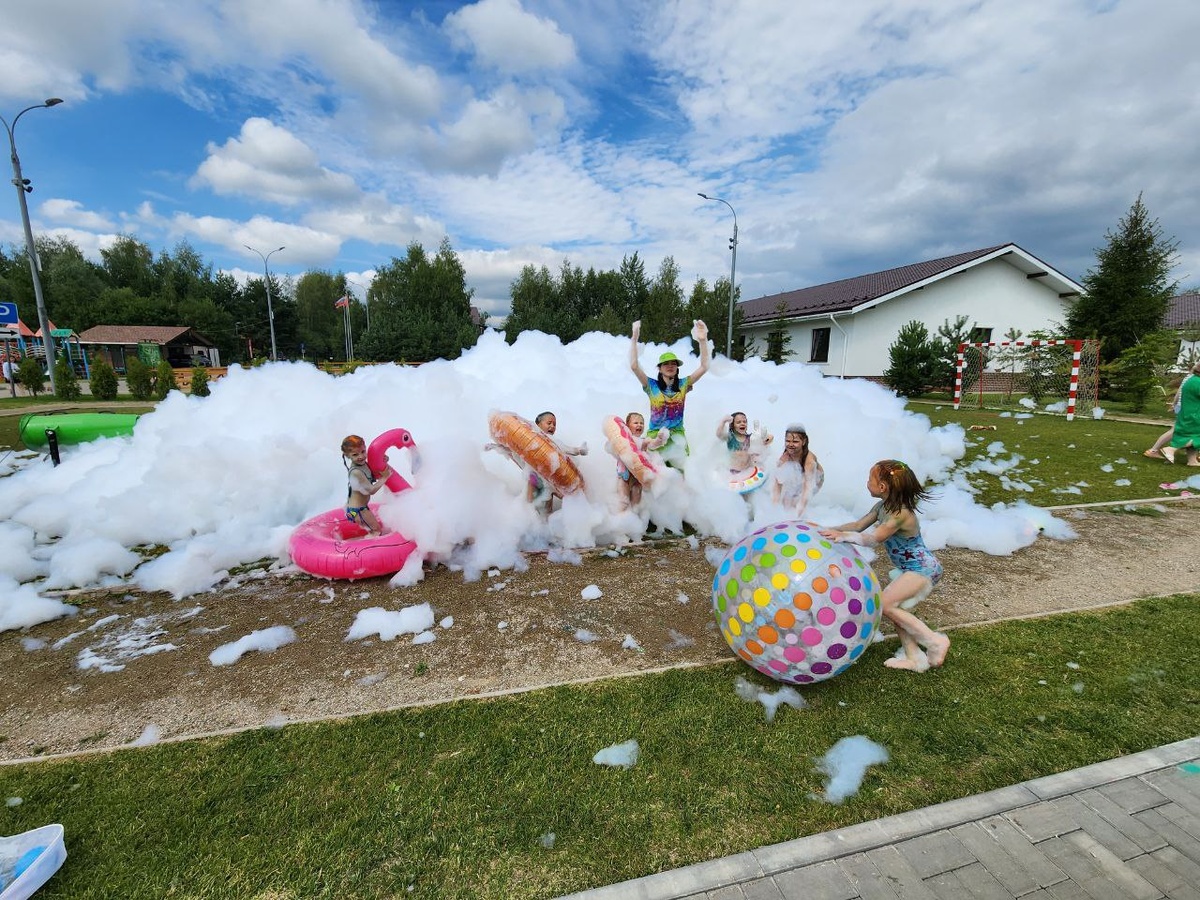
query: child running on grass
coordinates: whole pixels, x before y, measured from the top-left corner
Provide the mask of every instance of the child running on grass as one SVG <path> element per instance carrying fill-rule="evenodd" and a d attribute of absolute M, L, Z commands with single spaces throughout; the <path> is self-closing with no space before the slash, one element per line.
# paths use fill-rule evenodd
<path fill-rule="evenodd" d="M 929 494 L 906 463 L 890 458 L 876 463 L 870 471 L 867 483 L 868 492 L 879 501 L 859 520 L 832 528 L 820 529 L 820 534 L 828 539 L 868 546 L 883 544 L 893 564 L 899 571 L 882 593 L 883 614 L 897 628 L 904 655 L 884 661 L 887 667 L 915 671 L 942 666 L 950 645 L 949 637 L 931 629 L 908 609 L 929 595 L 942 575 L 943 567 L 923 541 L 916 513 L 920 502 L 929 499 Z"/>
<path fill-rule="evenodd" d="M 367 529 L 368 536 L 378 536 L 383 530 L 378 519 L 369 507 L 369 498 L 381 489 L 392 474 L 392 469 L 388 466 L 376 476 L 367 465 L 367 447 L 363 437 L 351 434 L 342 441 L 341 448 L 348 475 L 348 495 L 345 508 L 346 519 Z"/>

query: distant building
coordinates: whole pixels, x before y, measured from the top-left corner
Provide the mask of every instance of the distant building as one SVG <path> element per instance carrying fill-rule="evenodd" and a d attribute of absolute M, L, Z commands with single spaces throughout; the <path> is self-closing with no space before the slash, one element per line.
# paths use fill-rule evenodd
<path fill-rule="evenodd" d="M 1178 365 L 1188 369 L 1192 363 L 1200 354 L 1200 291 L 1188 291 L 1172 298 L 1164 322 L 1164 328 L 1178 332 L 1180 339 L 1180 347 Z"/>
<path fill-rule="evenodd" d="M 195 366 L 220 366 L 219 351 L 214 343 L 192 328 L 185 326 L 151 326 L 97 325 L 78 335 L 78 342 L 88 353 L 91 360 L 104 359 L 120 374 L 124 374 L 130 358 L 139 357 L 148 364 L 155 365 L 164 357 L 173 368 L 189 368 Z"/>
<path fill-rule="evenodd" d="M 903 326 L 914 319 L 923 322 L 932 335 L 943 322 L 965 315 L 976 330 L 971 339 L 982 342 L 1004 340 L 1004 334 L 1014 328 L 1026 335 L 1035 330 L 1052 330 L 1064 320 L 1071 304 L 1083 291 L 1082 286 L 1013 243 L 1009 243 L 833 282 L 740 302 L 744 323 L 738 339 L 755 342 L 764 356 L 780 320 L 790 336 L 791 360 L 820 366 L 825 375 L 880 378 L 890 364 L 889 349 Z"/>

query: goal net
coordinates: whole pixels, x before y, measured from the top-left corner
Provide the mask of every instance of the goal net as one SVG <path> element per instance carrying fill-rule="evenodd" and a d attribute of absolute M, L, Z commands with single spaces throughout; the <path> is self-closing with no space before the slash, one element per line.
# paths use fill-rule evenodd
<path fill-rule="evenodd" d="M 1029 340 L 1019 341 L 960 344 L 957 352 L 954 409 L 966 404 L 982 408 L 1025 408 L 1064 413 L 1071 421 L 1079 411 L 1088 416 L 1097 407 L 1099 379 L 1099 340 Z"/>

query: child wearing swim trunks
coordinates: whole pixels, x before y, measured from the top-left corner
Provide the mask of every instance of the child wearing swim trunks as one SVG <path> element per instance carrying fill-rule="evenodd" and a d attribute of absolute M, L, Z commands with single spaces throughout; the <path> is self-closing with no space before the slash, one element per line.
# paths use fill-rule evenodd
<path fill-rule="evenodd" d="M 891 621 L 898 631 L 904 654 L 884 661 L 887 667 L 921 672 L 943 664 L 951 642 L 946 635 L 933 630 L 905 607 L 927 597 L 943 574 L 943 567 L 923 541 L 916 512 L 920 502 L 929 499 L 930 495 L 907 465 L 897 460 L 889 459 L 876 463 L 870 471 L 867 483 L 868 492 L 879 501 L 859 520 L 832 528 L 820 529 L 820 534 L 827 539 L 869 546 L 883 545 L 900 574 L 892 579 L 882 594 L 883 615 Z"/>
<path fill-rule="evenodd" d="M 381 489 L 394 471 L 388 466 L 376 476 L 367 465 L 367 447 L 363 437 L 351 434 L 342 441 L 341 448 L 348 475 L 348 495 L 345 507 L 346 519 L 367 529 L 368 537 L 382 534 L 382 526 L 369 505 L 369 498 Z"/>
<path fill-rule="evenodd" d="M 663 446 L 670 438 L 670 433 L 667 429 L 660 430 L 653 438 L 644 438 L 645 426 L 644 416 L 637 412 L 630 412 L 625 418 L 625 422 L 633 438 L 633 443 L 636 449 L 643 452 L 657 450 Z M 639 506 L 642 497 L 643 486 L 618 457 L 616 467 L 622 511 Z M 609 451 L 616 455 L 611 446 L 606 446 Z"/>

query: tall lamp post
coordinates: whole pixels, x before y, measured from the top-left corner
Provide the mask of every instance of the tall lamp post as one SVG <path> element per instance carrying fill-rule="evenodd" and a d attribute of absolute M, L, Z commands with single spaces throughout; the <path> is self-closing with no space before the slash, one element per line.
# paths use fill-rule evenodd
<path fill-rule="evenodd" d="M 733 206 L 727 201 L 721 198 L 713 197 L 703 193 L 697 195 L 706 200 L 723 203 L 730 209 L 734 219 L 733 234 L 729 244 L 732 253 L 731 262 L 730 287 L 730 294 L 728 314 L 726 357 L 732 359 L 732 345 L 733 319 L 736 291 L 735 287 L 736 261 L 736 254 L 738 242 L 738 229 L 736 212 Z"/>
<path fill-rule="evenodd" d="M 270 256 L 286 248 L 282 246 L 269 252 L 265 256 L 259 251 L 254 248 L 244 245 L 249 250 L 257 254 L 262 258 L 264 266 L 264 280 L 266 291 L 270 331 L 272 361 L 278 361 L 275 331 L 268 266 Z"/>
<path fill-rule="evenodd" d="M 60 98 L 50 98 L 41 103 L 25 108 L 14 117 L 11 125 L 0 116 L 0 122 L 4 123 L 10 144 L 13 175 L 12 182 L 17 190 L 25 237 L 26 249 L 30 267 L 40 328 L 42 335 L 52 394 L 57 394 L 56 378 L 54 369 L 55 357 L 54 344 L 44 299 L 25 193 L 33 191 L 29 181 L 23 178 L 15 142 L 14 132 L 18 121 L 25 113 L 33 109 L 53 107 L 63 102 Z"/>

